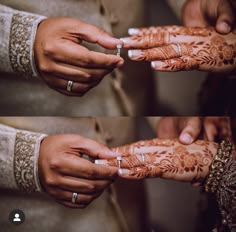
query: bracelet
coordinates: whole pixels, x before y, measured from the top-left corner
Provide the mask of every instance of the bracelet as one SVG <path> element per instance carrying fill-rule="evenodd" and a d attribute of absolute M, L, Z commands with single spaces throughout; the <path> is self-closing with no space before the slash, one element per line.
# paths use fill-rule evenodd
<path fill-rule="evenodd" d="M 223 140 L 220 144 L 216 154 L 212 163 L 210 167 L 209 174 L 205 182 L 204 188 L 205 186 L 205 191 L 208 192 L 215 193 L 218 188 L 220 182 L 222 178 L 223 173 L 225 168 L 225 166 L 229 159 L 231 154 L 232 148 L 233 146 L 231 145 L 233 144 L 228 141 Z"/>

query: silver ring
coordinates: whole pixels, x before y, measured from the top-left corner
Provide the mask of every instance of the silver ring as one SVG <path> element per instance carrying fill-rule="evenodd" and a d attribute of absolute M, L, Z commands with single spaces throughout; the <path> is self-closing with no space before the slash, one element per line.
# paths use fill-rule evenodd
<path fill-rule="evenodd" d="M 121 167 L 122 157 L 117 157 L 117 164 L 119 169 L 121 169 Z"/>
<path fill-rule="evenodd" d="M 75 193 L 75 191 L 72 195 L 72 201 L 71 199 L 72 203 L 74 203 L 75 204 L 77 199 L 78 193 Z"/>
<path fill-rule="evenodd" d="M 141 155 L 142 163 L 145 167 L 145 161 L 146 163 L 145 158 L 145 157 L 143 153 Z"/>
<path fill-rule="evenodd" d="M 182 55 L 182 49 L 180 45 L 181 44 L 176 44 L 178 53 L 178 56 L 181 57 Z"/>
<path fill-rule="evenodd" d="M 67 91 L 70 92 L 72 91 L 73 81 L 68 81 L 67 84 Z"/>

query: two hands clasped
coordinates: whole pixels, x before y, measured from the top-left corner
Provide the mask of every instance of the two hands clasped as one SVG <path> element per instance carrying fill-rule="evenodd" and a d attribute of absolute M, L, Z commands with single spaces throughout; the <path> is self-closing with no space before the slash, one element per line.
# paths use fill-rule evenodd
<path fill-rule="evenodd" d="M 129 49 L 129 58 L 135 61 L 146 61 L 151 62 L 152 69 L 162 71 L 201 70 L 205 71 L 234 73 L 236 69 L 236 45 L 235 14 L 236 4 L 234 0 L 217 0 L 213 1 L 201 0 L 187 0 L 183 9 L 183 22 L 186 27 L 176 26 L 155 27 L 147 28 L 133 28 L 129 30 L 130 37 L 119 39 L 113 37 L 103 30 L 94 26 L 77 19 L 67 18 L 49 18 L 44 20 L 39 24 L 35 40 L 34 50 L 35 62 L 40 76 L 45 83 L 51 88 L 63 94 L 70 96 L 82 96 L 90 90 L 98 85 L 106 75 L 124 64 L 124 59 L 117 55 L 107 54 L 92 51 L 88 49 L 83 45 L 83 41 L 99 45 L 105 49 L 112 50 L 117 49 L 117 45 L 122 45 L 122 47 Z"/>
<path fill-rule="evenodd" d="M 39 178 L 43 189 L 58 202 L 66 206 L 74 208 L 84 208 L 103 193 L 103 191 L 107 188 L 114 182 L 118 175 L 124 178 L 133 179 L 139 179 L 149 177 L 158 177 L 175 180 L 189 182 L 195 185 L 200 185 L 205 179 L 208 174 L 210 166 L 218 148 L 218 144 L 213 142 L 217 136 L 224 138 L 230 136 L 230 131 L 229 120 L 226 118 L 202 118 L 162 118 L 159 122 L 157 130 L 159 137 L 149 141 L 141 141 L 127 146 L 110 149 L 103 145 L 91 140 L 78 135 L 59 135 L 49 136 L 42 140 L 39 157 Z M 71 201 L 73 193 L 78 193 L 76 204 Z M 84 154 L 88 155 L 89 159 L 84 159 Z M 195 140 L 199 138 L 204 140 Z"/>

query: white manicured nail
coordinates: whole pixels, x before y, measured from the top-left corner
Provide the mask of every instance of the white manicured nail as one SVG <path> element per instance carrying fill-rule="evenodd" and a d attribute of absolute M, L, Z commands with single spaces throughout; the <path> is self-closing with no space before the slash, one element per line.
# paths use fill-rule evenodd
<path fill-rule="evenodd" d="M 139 33 L 139 30 L 135 28 L 132 28 L 128 29 L 128 34 L 131 35 L 135 35 Z"/>

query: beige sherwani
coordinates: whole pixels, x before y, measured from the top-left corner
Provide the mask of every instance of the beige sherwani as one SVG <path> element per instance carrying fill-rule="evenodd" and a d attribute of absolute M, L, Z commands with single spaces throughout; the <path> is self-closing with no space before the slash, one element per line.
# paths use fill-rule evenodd
<path fill-rule="evenodd" d="M 39 145 L 45 134 L 74 133 L 105 143 L 112 147 L 135 141 L 136 139 L 136 125 L 135 120 L 131 120 L 127 118 L 82 118 L 78 119 L 74 118 L 0 118 L 0 123 L 6 124 L 0 126 L 0 207 L 1 211 L 0 218 L 0 225 L 1 231 L 11 232 L 14 226 L 17 231 L 30 231 L 39 232 L 43 231 L 74 232 L 88 232 L 92 231 L 101 232 L 121 232 L 130 231 L 141 232 L 146 230 L 147 216 L 145 205 L 145 194 L 142 182 L 118 181 L 113 188 L 105 192 L 101 197 L 97 199 L 87 208 L 83 210 L 76 210 L 64 207 L 55 202 L 44 193 L 40 193 L 41 189 L 38 179 L 37 168 Z M 17 208 L 23 210 L 26 215 L 26 221 L 21 225 L 16 227 L 8 221 L 8 216 L 11 210 Z M 33 133 L 25 130 L 30 130 L 38 133 Z"/>

